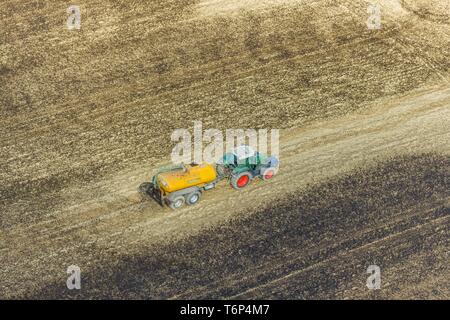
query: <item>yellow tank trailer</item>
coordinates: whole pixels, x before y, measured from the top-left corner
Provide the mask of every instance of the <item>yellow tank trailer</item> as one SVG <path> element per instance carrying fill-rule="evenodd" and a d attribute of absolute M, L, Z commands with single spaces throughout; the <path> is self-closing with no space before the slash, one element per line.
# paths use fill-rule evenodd
<path fill-rule="evenodd" d="M 164 168 L 153 177 L 153 195 L 161 204 L 165 203 L 174 209 L 180 208 L 185 203 L 192 205 L 199 201 L 202 191 L 214 188 L 219 179 L 214 165 L 204 164 L 199 165 L 195 164 L 191 164 L 165 168 Z"/>
<path fill-rule="evenodd" d="M 203 164 L 201 165 L 190 165 L 186 166 L 181 170 L 171 171 L 162 173 L 158 175 L 157 179 L 159 186 L 162 191 L 166 193 L 170 193 L 184 189 L 194 186 L 200 187 L 210 183 L 217 179 L 217 175 L 215 169 L 212 165 L 208 164 Z"/>

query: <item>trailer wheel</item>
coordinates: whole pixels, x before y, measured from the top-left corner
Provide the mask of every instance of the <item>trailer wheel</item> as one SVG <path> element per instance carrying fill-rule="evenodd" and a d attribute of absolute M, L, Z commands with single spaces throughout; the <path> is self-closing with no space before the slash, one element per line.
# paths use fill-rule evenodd
<path fill-rule="evenodd" d="M 169 206 L 173 209 L 175 210 L 180 208 L 184 205 L 185 201 L 185 198 L 182 196 L 178 196 L 173 199 L 173 200 L 169 202 Z"/>
<path fill-rule="evenodd" d="M 186 201 L 188 205 L 193 205 L 197 203 L 200 199 L 201 195 L 201 193 L 197 191 L 192 193 L 191 193 L 186 196 Z"/>
<path fill-rule="evenodd" d="M 231 180 L 231 184 L 233 188 L 237 189 L 241 189 L 247 186 L 249 183 L 251 179 L 251 173 L 247 172 L 243 172 L 239 174 L 232 177 Z"/>

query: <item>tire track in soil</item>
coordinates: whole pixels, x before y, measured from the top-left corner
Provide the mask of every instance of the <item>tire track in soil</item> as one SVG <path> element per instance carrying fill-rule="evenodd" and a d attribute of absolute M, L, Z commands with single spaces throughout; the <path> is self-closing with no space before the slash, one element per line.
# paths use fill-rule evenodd
<path fill-rule="evenodd" d="M 299 282 L 296 278 L 300 278 L 301 274 L 328 265 L 338 265 L 344 260 L 348 262 L 352 260 L 361 261 L 358 257 L 363 253 L 367 255 L 372 255 L 373 260 L 375 253 L 379 256 L 382 252 L 376 252 L 380 250 L 380 246 L 391 247 L 395 247 L 394 242 L 398 242 L 402 243 L 414 237 L 412 235 L 423 233 L 431 238 L 427 240 L 435 240 L 434 233 L 437 227 L 441 227 L 450 223 L 449 211 L 447 210 L 446 216 L 430 219 L 426 222 L 388 235 L 382 238 L 362 245 L 358 247 L 347 250 L 332 257 L 318 262 L 305 268 L 292 271 L 280 277 L 263 284 L 251 288 L 239 293 L 233 295 L 225 298 L 232 299 L 266 299 L 275 297 L 280 298 L 284 290 L 286 294 L 293 291 L 285 288 Z M 266 270 L 266 273 L 270 273 L 273 270 Z M 447 235 L 450 234 L 447 227 Z M 347 262 L 346 266 L 352 264 Z"/>
<path fill-rule="evenodd" d="M 250 216 L 241 215 L 238 219 L 224 223 L 178 242 L 156 245 L 144 251 L 125 254 L 117 262 L 108 256 L 85 276 L 85 291 L 73 294 L 63 290 L 59 282 L 51 283 L 37 296 L 46 297 L 69 296 L 73 298 L 169 298 L 227 298 L 256 286 L 270 282 L 298 270 L 302 281 L 294 281 L 274 296 L 272 290 L 262 290 L 256 297 L 309 298 L 367 296 L 365 289 L 366 269 L 369 264 L 379 264 L 383 270 L 383 280 L 389 288 L 373 298 L 393 297 L 397 287 L 411 295 L 410 287 L 420 282 L 418 276 L 429 281 L 431 276 L 449 271 L 444 249 L 448 252 L 449 216 L 448 157 L 425 155 L 397 157 L 369 169 L 361 168 L 343 177 L 338 177 L 299 193 L 297 197 L 288 196 L 260 210 L 253 210 Z M 394 276 L 403 263 L 411 267 L 405 277 Z M 435 262 L 425 264 L 421 256 L 434 256 Z M 445 290 L 439 297 L 445 296 Z"/>
<path fill-rule="evenodd" d="M 395 105 L 388 105 L 369 114 L 354 116 L 319 124 L 309 129 L 287 131 L 281 144 L 282 169 L 276 179 L 268 184 L 257 182 L 241 193 L 235 192 L 225 185 L 212 192 L 207 193 L 199 205 L 174 212 L 147 201 L 139 202 L 131 201 L 126 197 L 136 195 L 136 189 L 140 182 L 147 180 L 142 168 L 135 172 L 129 172 L 111 181 L 104 181 L 102 185 L 118 187 L 107 197 L 91 200 L 102 204 L 102 208 L 88 209 L 82 203 L 70 213 L 70 217 L 65 217 L 57 222 L 50 220 L 39 225 L 8 230 L 2 234 L 7 243 L 15 243 L 15 250 L 7 252 L 2 258 L 5 263 L 1 272 L 15 284 L 14 274 L 20 278 L 25 276 L 31 265 L 49 270 L 49 265 L 58 266 L 62 263 L 51 263 L 52 257 L 58 257 L 62 261 L 78 261 L 82 265 L 91 265 L 97 257 L 86 255 L 85 251 L 104 252 L 136 252 L 149 245 L 182 238 L 232 218 L 238 217 L 248 210 L 256 210 L 287 193 L 302 190 L 309 184 L 315 184 L 335 175 L 349 172 L 354 168 L 392 155 L 417 151 L 446 152 L 450 135 L 444 123 L 449 116 L 450 87 L 438 90 L 432 89 L 418 96 L 406 97 Z M 27 261 L 21 260 L 23 256 L 28 257 Z"/>
<path fill-rule="evenodd" d="M 169 298 L 171 299 L 196 299 L 211 298 L 244 299 L 266 298 L 251 293 L 257 291 L 261 288 L 273 288 L 261 292 L 269 292 L 280 282 L 285 281 L 299 273 L 307 272 L 316 269 L 321 265 L 326 265 L 347 256 L 368 248 L 393 239 L 421 228 L 429 224 L 444 224 L 448 220 L 449 210 L 436 214 L 436 208 L 450 208 L 450 198 L 430 205 L 425 209 L 416 207 L 412 209 L 399 211 L 387 219 L 378 220 L 369 227 L 353 232 L 351 236 L 340 239 L 336 242 L 332 241 L 322 241 L 309 250 L 301 248 L 297 251 L 283 252 L 282 260 L 268 262 L 246 271 L 246 277 L 240 274 L 211 283 L 206 286 L 194 289 Z M 271 279 L 271 274 L 276 275 L 283 274 L 283 276 L 259 285 L 255 285 L 263 279 Z M 246 288 L 250 288 L 242 292 L 230 294 L 236 288 Z M 315 257 L 318 261 L 311 261 L 311 257 Z M 304 266 L 301 261 L 309 261 Z M 300 269 L 295 269 L 298 265 L 302 265 Z M 379 230 L 383 230 L 380 237 Z M 293 270 L 286 274 L 286 270 Z"/>
<path fill-rule="evenodd" d="M 357 13 L 365 13 L 364 2 L 341 1 L 347 12 L 355 12 L 354 19 L 343 19 L 341 25 L 320 37 L 316 33 L 298 36 L 305 45 L 300 47 L 289 39 L 290 27 L 277 33 L 290 56 L 280 55 L 275 38 L 266 37 L 272 25 L 283 22 L 269 10 L 245 17 L 245 23 L 254 19 L 262 23 L 261 37 L 269 42 L 259 51 L 225 51 L 231 58 L 206 61 L 190 57 L 190 63 L 159 77 L 146 73 L 122 73 L 125 62 L 135 67 L 134 60 L 119 63 L 124 57 L 118 48 L 107 62 L 108 68 L 101 66 L 102 51 L 90 51 L 96 44 L 107 48 L 108 40 L 98 41 L 106 29 L 93 30 L 94 40 L 82 35 L 72 41 L 79 41 L 81 52 L 74 52 L 73 62 L 90 52 L 93 58 L 77 76 L 81 94 L 87 95 L 79 103 L 72 97 L 55 96 L 58 87 L 53 80 L 61 80 L 60 85 L 73 86 L 63 76 L 73 69 L 55 72 L 55 66 L 41 56 L 34 46 L 45 37 L 23 25 L 18 29 L 8 28 L 15 39 L 0 48 L 6 54 L 3 67 L 10 83 L 20 83 L 20 87 L 6 86 L 0 98 L 18 98 L 8 94 L 28 94 L 27 106 L 15 105 L 18 110 L 8 110 L 2 120 L 2 149 L 10 160 L 1 163 L 0 176 L 10 182 L 26 182 L 47 190 L 50 186 L 54 191 L 24 197 L 27 191 L 15 190 L 16 184 L 6 185 L 19 195 L 8 200 L 3 197 L 10 189 L 1 189 L 2 201 L 9 201 L 0 221 L 10 223 L 0 231 L 0 275 L 3 280 L 1 296 L 18 296 L 40 288 L 65 274 L 65 267 L 75 261 L 89 271 L 106 255 L 140 254 L 151 246 L 181 239 L 231 219 L 248 216 L 290 192 L 301 192 L 310 185 L 396 155 L 424 152 L 448 153 L 449 86 L 427 86 L 448 77 L 447 38 L 448 28 L 429 23 L 420 28 L 412 27 L 419 19 L 397 21 L 395 12 L 386 25 L 392 29 L 373 37 L 350 26 L 361 20 Z M 172 212 L 140 197 L 136 190 L 138 185 L 150 178 L 149 168 L 157 167 L 163 162 L 160 156 L 143 157 L 135 152 L 138 147 L 143 152 L 168 151 L 150 148 L 134 139 L 143 132 L 119 131 L 125 136 L 133 139 L 125 144 L 106 128 L 139 128 L 148 133 L 145 124 L 168 110 L 176 116 L 177 103 L 200 112 L 202 117 L 209 100 L 219 102 L 209 111 L 234 110 L 245 102 L 244 96 L 260 99 L 254 92 L 253 81 L 287 95 L 284 85 L 291 80 L 299 81 L 289 70 L 301 67 L 318 76 L 318 81 L 328 92 L 320 92 L 308 81 L 299 82 L 307 87 L 281 100 L 264 95 L 267 103 L 257 106 L 258 112 L 279 105 L 289 116 L 288 129 L 283 131 L 281 146 L 283 166 L 279 176 L 268 185 L 257 181 L 239 195 L 224 185 L 206 195 L 199 206 Z M 138 45 L 153 44 L 149 32 L 173 31 L 183 27 L 201 30 L 194 20 L 176 16 L 175 27 L 157 23 L 166 9 L 157 2 L 158 16 L 150 25 Z M 322 14 L 343 13 L 341 5 L 324 10 L 327 1 L 318 1 L 304 8 L 316 25 L 323 25 Z M 155 62 L 144 58 L 134 43 L 119 40 L 118 44 L 153 68 Z M 139 20 L 132 18 L 123 30 L 122 38 L 126 40 L 130 30 L 140 35 Z M 204 118 L 206 124 L 229 124 L 229 114 L 222 117 Z M 57 21 L 48 32 L 58 40 L 57 30 L 60 25 L 57 15 L 52 13 L 50 21 Z M 333 97 L 334 92 L 356 91 L 356 96 L 345 95 L 345 102 Z M 60 62 L 67 58 L 49 47 L 47 55 Z M 43 97 L 34 86 L 42 80 L 49 80 Z M 28 21 L 27 14 L 13 12 L 11 20 Z M 303 110 L 304 116 L 294 111 L 300 102 L 312 106 Z M 239 72 L 231 73 L 223 68 L 234 59 L 238 61 L 231 66 Z M 167 48 L 171 59 L 176 59 L 178 46 Z M 3 220 L 8 212 L 18 213 L 13 222 Z M 194 44 L 201 46 L 215 38 L 205 35 L 205 39 Z M 333 60 L 333 51 L 350 59 Z M 154 105 L 152 117 L 147 109 L 141 108 L 143 104 Z M 9 1 L 0 8 L 14 8 L 15 2 Z M 98 1 L 92 7 L 100 13 L 102 1 Z M 157 145 L 160 140 L 152 137 L 146 144 Z M 230 102 L 223 95 L 235 95 L 236 101 Z M 252 118 L 245 111 L 238 120 Z M 300 11 L 282 11 L 296 17 Z M 70 41 L 61 47 L 62 53 L 70 47 Z M 330 116 L 356 112 L 336 119 Z M 405 55 L 417 53 L 419 61 Z M 335 112 L 331 109 L 343 107 L 346 112 Z M 394 87 L 404 96 L 391 94 Z M 33 276 L 38 273 L 46 274 L 41 280 Z M 196 74 L 191 74 L 193 65 L 199 66 Z M 100 75 L 111 66 L 107 78 Z M 383 66 L 381 75 L 374 60 Z M 114 7 L 114 20 L 121 10 Z M 81 142 L 71 147 L 71 138 Z M 322 57 L 318 74 L 313 73 Z M 11 60 L 10 56 L 15 50 L 18 58 Z M 107 149 L 97 143 L 108 141 Z M 323 121 L 318 111 L 329 116 Z M 429 33 L 436 36 L 433 41 L 428 40 Z M 172 119 L 174 125 L 182 124 L 178 119 Z M 99 88 L 92 87 L 91 83 L 102 84 Z M 342 82 L 332 80 L 343 75 Z M 221 70 L 226 74 L 222 77 L 216 74 Z M 319 103 L 314 97 L 323 94 Z M 225 20 L 236 26 L 236 20 Z M 117 84 L 115 77 L 125 81 Z M 329 109 L 322 107 L 332 101 Z M 49 9 L 42 7 L 43 16 Z M 396 0 L 386 4 L 396 6 Z M 144 87 L 149 93 L 141 95 Z M 123 100 L 123 92 L 130 94 Z"/>

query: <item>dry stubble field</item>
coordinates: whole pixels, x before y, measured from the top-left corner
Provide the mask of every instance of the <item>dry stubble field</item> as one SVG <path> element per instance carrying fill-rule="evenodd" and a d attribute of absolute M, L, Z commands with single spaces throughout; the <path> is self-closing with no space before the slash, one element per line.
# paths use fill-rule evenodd
<path fill-rule="evenodd" d="M 82 11 L 82 29 L 76 32 L 65 29 L 67 3 L 63 1 L 5 1 L 0 4 L 0 180 L 0 298 L 231 298 L 449 298 L 450 276 L 449 260 L 450 138 L 450 10 L 447 0 L 382 0 L 382 30 L 367 29 L 367 1 L 156 0 L 145 3 L 134 1 L 78 1 Z M 224 185 L 206 194 L 201 204 L 175 212 L 159 206 L 137 191 L 140 184 L 149 180 L 154 169 L 170 160 L 172 130 L 191 127 L 195 119 L 210 128 L 281 128 L 281 173 L 270 183 L 256 182 L 240 194 Z M 82 269 L 83 289 L 77 292 L 66 290 L 67 266 L 75 264 Z M 370 291 L 365 287 L 367 265 L 378 264 L 382 271 L 382 290 Z"/>

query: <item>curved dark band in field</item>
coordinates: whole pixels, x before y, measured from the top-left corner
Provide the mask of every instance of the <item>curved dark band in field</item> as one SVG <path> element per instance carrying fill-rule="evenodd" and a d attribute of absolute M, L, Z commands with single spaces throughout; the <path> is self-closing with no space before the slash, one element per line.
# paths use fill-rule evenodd
<path fill-rule="evenodd" d="M 448 0 L 382 0 L 381 4 L 381 29 L 368 28 L 368 1 L 364 0 L 99 0 L 79 1 L 82 13 L 81 30 L 67 30 L 67 1 L 0 0 L 0 227 L 0 298 L 33 297 L 68 297 L 77 293 L 65 291 L 67 266 L 80 265 L 84 286 L 78 297 L 151 298 L 212 297 L 368 297 L 365 285 L 367 263 L 380 263 L 383 271 L 383 290 L 374 297 L 448 297 L 449 271 L 442 262 L 448 251 L 448 152 L 450 108 L 450 27 L 445 21 Z M 150 179 L 153 171 L 170 160 L 172 130 L 191 127 L 193 121 L 202 121 L 204 127 L 225 130 L 229 128 L 280 129 L 281 170 L 267 185 L 257 181 L 241 192 L 235 192 L 225 184 L 203 196 L 201 204 L 173 212 L 138 194 L 138 187 Z M 370 171 L 353 169 L 404 154 L 429 154 L 425 156 L 401 157 Z M 350 176 L 322 183 L 345 173 Z"/>
<path fill-rule="evenodd" d="M 313 186 L 303 193 L 289 195 L 271 206 L 244 219 L 232 221 L 170 245 L 150 248 L 146 253 L 112 258 L 106 256 L 87 274 L 83 274 L 83 289 L 78 293 L 70 292 L 57 282 L 34 294 L 33 298 L 175 298 L 283 298 L 294 299 L 362 297 L 377 298 L 409 297 L 414 294 L 426 298 L 434 297 L 447 298 L 450 275 L 448 264 L 448 250 L 450 243 L 450 157 L 433 154 L 397 157 L 368 169 L 360 169 L 351 174 L 335 178 L 317 186 Z M 366 288 L 367 266 L 378 264 L 382 271 L 383 290 L 371 291 Z"/>

